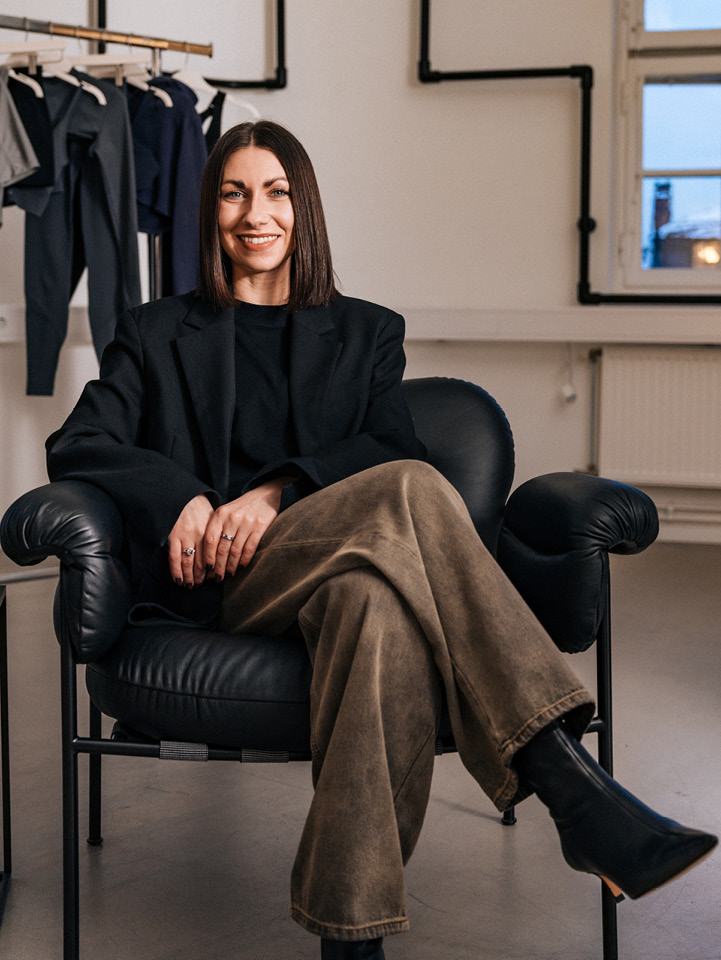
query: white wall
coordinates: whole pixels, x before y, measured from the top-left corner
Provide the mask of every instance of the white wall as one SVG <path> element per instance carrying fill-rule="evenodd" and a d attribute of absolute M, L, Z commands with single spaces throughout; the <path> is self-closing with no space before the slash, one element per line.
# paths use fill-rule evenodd
<path fill-rule="evenodd" d="M 550 315 L 573 309 L 577 272 L 579 85 L 570 79 L 421 85 L 417 80 L 419 3 L 381 0 L 291 0 L 287 5 L 287 89 L 243 92 L 265 114 L 297 132 L 314 160 L 324 199 L 337 269 L 345 293 L 386 303 L 409 316 L 408 375 L 440 374 L 478 380 L 498 398 L 511 419 L 518 445 L 519 480 L 547 470 L 585 468 L 588 458 L 588 371 L 585 346 L 599 340 L 599 308 L 576 308 L 582 324 L 593 313 L 593 332 L 568 338 L 585 342 L 573 347 L 579 400 L 568 405 L 559 398 L 568 354 L 563 334 L 555 344 L 543 326 Z M 431 60 L 436 69 L 540 67 L 590 63 L 595 69 L 594 115 L 593 212 L 599 222 L 592 249 L 592 287 L 607 289 L 612 126 L 613 0 L 479 3 L 474 0 L 434 0 Z M 267 0 L 198 4 L 191 0 L 109 0 L 110 28 L 217 45 L 214 59 L 164 54 L 164 69 L 188 66 L 211 76 L 251 78 L 272 73 L 273 53 L 265 20 L 275 6 Z M 96 364 L 82 322 L 73 343 L 64 350 L 56 398 L 24 398 L 23 346 L 0 327 L 0 403 L 2 407 L 0 482 L 0 511 L 23 490 L 44 481 L 42 440 L 62 420 Z M 10 209 L 0 235 L 0 304 L 19 304 L 22 298 L 22 217 Z M 3 0 L 4 13 L 58 20 L 54 0 L 34 0 L 33 5 Z M 452 311 L 477 311 L 479 343 L 472 324 L 464 342 L 438 342 L 454 332 Z M 528 335 L 504 341 L 503 310 L 527 317 Z M 87 22 L 85 2 L 65 2 L 62 13 L 65 22 Z M 628 322 L 642 336 L 655 321 L 653 313 L 629 311 Z M 431 329 L 416 333 L 413 318 L 422 310 L 433 310 Z M 502 312 L 490 335 L 483 322 L 488 310 Z M 0 39 L 21 39 L 21 35 L 0 31 Z"/>

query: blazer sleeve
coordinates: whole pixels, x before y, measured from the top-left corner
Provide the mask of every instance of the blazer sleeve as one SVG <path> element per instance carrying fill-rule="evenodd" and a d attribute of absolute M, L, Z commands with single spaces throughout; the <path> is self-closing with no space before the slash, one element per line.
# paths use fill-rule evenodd
<path fill-rule="evenodd" d="M 299 480 L 284 493 L 283 507 L 309 493 L 376 465 L 393 460 L 410 459 L 427 460 L 427 452 L 424 446 L 416 437 L 412 420 L 401 386 L 406 361 L 403 346 L 405 326 L 403 317 L 391 312 L 379 331 L 365 414 L 359 431 L 353 435 L 336 441 L 314 452 L 312 456 L 303 456 L 268 465 L 245 485 L 249 489 L 277 476 L 296 476 Z"/>
<path fill-rule="evenodd" d="M 87 384 L 76 406 L 62 427 L 51 435 L 46 442 L 48 474 L 51 480 L 74 479 L 91 483 L 107 492 L 117 505 L 126 523 L 140 529 L 158 544 L 164 541 L 186 503 L 198 494 L 206 494 L 214 507 L 219 505 L 219 496 L 203 482 L 159 451 L 145 446 L 148 397 L 145 385 L 142 343 L 132 311 L 126 311 L 118 322 L 115 338 L 103 354 L 99 379 Z"/>

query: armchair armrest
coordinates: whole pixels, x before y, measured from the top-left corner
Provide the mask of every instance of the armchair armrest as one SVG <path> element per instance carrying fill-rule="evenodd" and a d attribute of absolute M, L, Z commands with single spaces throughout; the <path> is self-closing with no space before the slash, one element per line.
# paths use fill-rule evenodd
<path fill-rule="evenodd" d="M 532 479 L 518 488 L 508 500 L 499 545 L 499 563 L 561 650 L 578 653 L 594 643 L 607 604 L 609 573 L 608 553 L 629 554 L 640 552 L 654 541 L 658 533 L 658 519 L 655 506 L 648 496 L 632 486 L 608 479 L 573 473 L 554 473 Z"/>
<path fill-rule="evenodd" d="M 96 659 L 110 648 L 124 627 L 130 602 L 130 585 L 128 571 L 120 556 L 124 541 L 122 522 L 114 502 L 97 487 L 78 481 L 58 481 L 28 492 L 13 503 L 7 511 L 0 526 L 0 540 L 3 549 L 12 560 L 21 565 L 33 565 L 53 554 L 63 563 L 55 608 L 55 630 L 59 638 L 63 628 L 67 630 L 78 662 L 89 662 Z"/>

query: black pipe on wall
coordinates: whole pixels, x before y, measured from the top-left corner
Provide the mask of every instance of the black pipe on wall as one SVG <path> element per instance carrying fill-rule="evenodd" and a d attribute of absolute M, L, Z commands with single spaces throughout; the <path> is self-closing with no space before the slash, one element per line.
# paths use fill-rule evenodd
<path fill-rule="evenodd" d="M 285 0 L 276 0 L 275 31 L 276 68 L 273 76 L 265 79 L 257 80 L 244 80 L 205 78 L 208 83 L 213 86 L 231 89 L 281 89 L 287 87 L 285 9 Z M 97 0 L 97 27 L 107 28 L 107 0 Z M 104 52 L 105 43 L 99 42 L 99 52 Z"/>
<path fill-rule="evenodd" d="M 431 69 L 430 56 L 430 0 L 421 0 L 420 56 L 418 66 L 418 78 L 421 83 L 436 83 L 446 81 L 492 80 L 566 77 L 579 80 L 581 92 L 580 123 L 580 187 L 578 228 L 579 238 L 579 271 L 577 287 L 577 301 L 584 305 L 618 304 L 721 304 L 721 295 L 713 294 L 609 294 L 592 291 L 590 284 L 590 237 L 597 225 L 590 213 L 591 161 L 591 129 L 593 69 L 589 64 L 557 68 L 458 71 L 439 71 Z"/>

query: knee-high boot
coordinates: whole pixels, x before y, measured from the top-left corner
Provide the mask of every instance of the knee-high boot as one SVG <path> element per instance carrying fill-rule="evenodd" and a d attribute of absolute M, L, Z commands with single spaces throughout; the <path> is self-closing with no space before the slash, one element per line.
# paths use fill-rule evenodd
<path fill-rule="evenodd" d="M 667 883 L 699 862 L 715 847 L 718 841 L 713 835 L 683 826 L 654 812 L 613 780 L 574 738 L 568 734 L 561 724 L 554 722 L 545 728 L 517 753 L 514 762 L 520 777 L 534 789 L 539 798 L 549 809 L 558 830 L 564 857 L 573 869 L 598 875 L 606 882 L 618 900 L 623 899 L 623 894 L 636 899 Z"/>

